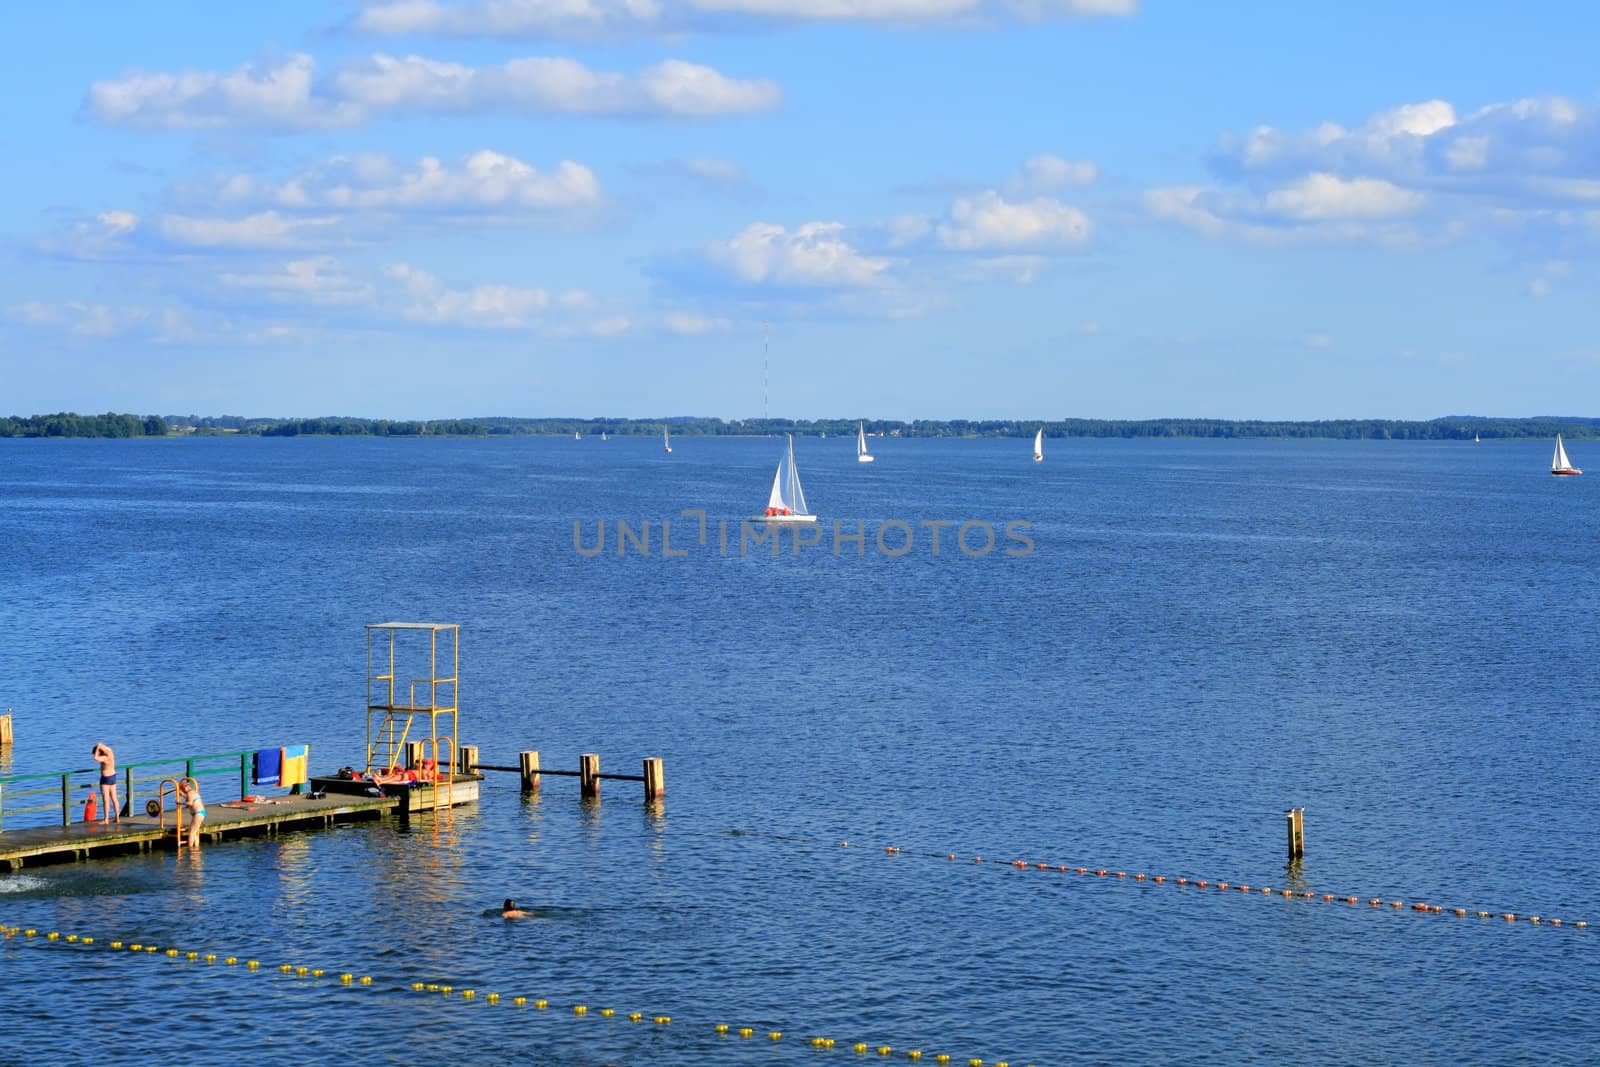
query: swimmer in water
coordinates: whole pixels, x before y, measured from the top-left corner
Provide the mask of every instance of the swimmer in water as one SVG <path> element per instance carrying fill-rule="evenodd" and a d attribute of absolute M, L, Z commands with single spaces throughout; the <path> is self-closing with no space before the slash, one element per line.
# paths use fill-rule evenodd
<path fill-rule="evenodd" d="M 514 919 L 526 917 L 528 913 L 518 907 L 513 899 L 507 897 L 503 904 L 501 915 L 503 918 Z"/>

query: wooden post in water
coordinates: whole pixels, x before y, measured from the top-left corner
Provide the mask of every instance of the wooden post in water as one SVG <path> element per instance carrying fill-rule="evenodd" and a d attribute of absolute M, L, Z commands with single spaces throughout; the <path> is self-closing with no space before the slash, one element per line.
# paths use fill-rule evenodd
<path fill-rule="evenodd" d="M 13 744 L 13 727 L 11 709 L 7 708 L 5 715 L 0 715 L 0 746 Z"/>
<path fill-rule="evenodd" d="M 420 741 L 407 741 L 405 745 L 405 769 L 419 769 L 425 756 L 425 743 Z"/>
<path fill-rule="evenodd" d="M 585 798 L 599 799 L 600 795 L 600 758 L 598 754 L 592 753 L 585 753 L 580 756 L 580 776 L 581 796 Z"/>
<path fill-rule="evenodd" d="M 540 756 L 538 750 L 530 750 L 519 753 L 519 761 L 521 776 L 521 790 L 523 794 L 538 793 L 541 786 L 540 763 Z"/>
<path fill-rule="evenodd" d="M 1304 807 L 1289 810 L 1286 814 L 1288 846 L 1288 858 L 1291 863 L 1301 860 L 1304 854 L 1304 840 L 1303 823 Z"/>
<path fill-rule="evenodd" d="M 664 781 L 663 760 L 659 757 L 643 758 L 643 769 L 645 800 L 650 801 L 657 799 L 664 793 Z"/>
<path fill-rule="evenodd" d="M 478 774 L 479 758 L 479 746 L 473 745 L 462 745 L 459 749 L 458 771 L 462 774 Z"/>

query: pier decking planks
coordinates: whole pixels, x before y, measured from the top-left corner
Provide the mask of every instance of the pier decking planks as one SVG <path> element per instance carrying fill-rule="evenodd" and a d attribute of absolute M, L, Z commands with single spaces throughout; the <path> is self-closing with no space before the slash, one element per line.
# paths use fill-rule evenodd
<path fill-rule="evenodd" d="M 66 826 L 41 827 L 0 832 L 0 871 L 60 862 L 70 862 L 107 854 L 150 851 L 154 847 L 176 848 L 174 815 L 168 811 L 164 830 L 158 820 L 142 815 L 124 817 L 118 824 L 76 822 Z M 306 796 L 284 796 L 240 807 L 210 801 L 201 833 L 207 843 L 255 833 L 276 834 L 279 830 L 322 827 L 356 819 L 381 817 L 400 802 L 395 798 L 332 795 L 317 799 Z"/>

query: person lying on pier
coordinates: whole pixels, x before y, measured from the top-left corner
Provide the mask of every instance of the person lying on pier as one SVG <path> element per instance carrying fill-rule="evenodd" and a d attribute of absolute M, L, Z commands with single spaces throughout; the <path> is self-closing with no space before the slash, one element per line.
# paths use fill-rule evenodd
<path fill-rule="evenodd" d="M 501 917 L 509 919 L 515 919 L 527 917 L 528 913 L 524 910 L 517 907 L 516 902 L 510 898 L 506 898 L 502 906 Z"/>
<path fill-rule="evenodd" d="M 437 778 L 433 759 L 424 759 L 417 768 L 397 768 L 392 771 L 374 771 L 370 776 L 373 782 L 379 785 L 423 783 L 432 782 Z"/>
<path fill-rule="evenodd" d="M 188 832 L 188 847 L 192 849 L 199 847 L 199 835 L 206 813 L 197 783 L 189 779 L 185 779 L 178 784 L 178 803 L 188 807 L 190 811 L 190 822 Z"/>

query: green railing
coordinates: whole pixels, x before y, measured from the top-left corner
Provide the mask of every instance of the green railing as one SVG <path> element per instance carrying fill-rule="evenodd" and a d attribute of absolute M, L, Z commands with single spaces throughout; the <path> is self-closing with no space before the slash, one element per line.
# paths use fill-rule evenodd
<path fill-rule="evenodd" d="M 84 801 L 92 794 L 99 803 L 99 768 L 52 773 L 0 776 L 0 831 L 6 830 L 8 821 L 20 816 L 50 813 L 53 818 L 26 820 L 33 825 L 72 824 L 75 815 L 81 819 Z M 171 758 L 122 765 L 119 784 L 123 815 L 142 811 L 140 787 L 146 800 L 160 800 L 159 789 L 163 779 L 187 777 L 196 779 L 205 795 L 204 779 L 225 775 L 237 780 L 241 798 L 249 793 L 253 750 Z"/>

